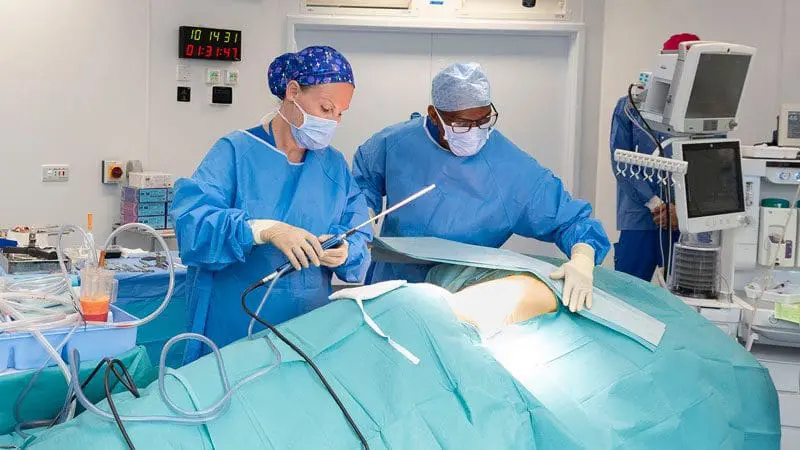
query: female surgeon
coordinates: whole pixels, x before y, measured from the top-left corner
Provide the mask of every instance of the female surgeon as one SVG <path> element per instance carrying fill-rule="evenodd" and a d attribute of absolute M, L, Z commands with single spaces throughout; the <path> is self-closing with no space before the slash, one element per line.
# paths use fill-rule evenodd
<path fill-rule="evenodd" d="M 344 112 L 348 109 L 354 90 L 354 78 L 350 64 L 343 55 L 331 47 L 315 46 L 277 57 L 268 68 L 268 81 L 271 92 L 282 101 L 274 117 L 253 128 L 232 132 L 215 143 L 191 178 L 177 180 L 172 211 L 182 261 L 188 265 L 189 309 L 192 331 L 206 335 L 221 347 L 246 335 L 250 319 L 241 308 L 238 298 L 247 287 L 288 261 L 298 270 L 279 279 L 260 316 L 272 324 L 279 323 L 324 305 L 328 300 L 333 272 L 342 280 L 353 282 L 362 280 L 369 263 L 367 243 L 372 238 L 369 226 L 351 236 L 339 247 L 324 251 L 320 244 L 328 235 L 339 234 L 369 218 L 365 200 L 348 169 L 345 157 L 329 144 Z M 190 361 L 201 355 L 199 346 L 187 347 L 185 361 Z"/>

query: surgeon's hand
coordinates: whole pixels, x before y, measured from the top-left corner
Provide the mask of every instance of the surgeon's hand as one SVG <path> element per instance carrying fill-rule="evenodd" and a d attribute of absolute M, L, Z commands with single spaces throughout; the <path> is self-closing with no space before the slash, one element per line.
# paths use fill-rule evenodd
<path fill-rule="evenodd" d="M 260 231 L 260 241 L 266 244 L 271 244 L 280 250 L 286 256 L 293 267 L 297 270 L 303 268 L 307 268 L 312 264 L 317 267 L 321 264 L 320 260 L 324 252 L 316 236 L 303 229 L 295 227 L 285 223 L 277 221 L 267 228 Z"/>
<path fill-rule="evenodd" d="M 592 247 L 584 243 L 578 243 L 573 246 L 572 250 L 571 259 L 554 272 L 550 274 L 550 278 L 555 280 L 564 279 L 564 287 L 562 293 L 562 303 L 573 312 L 580 311 L 585 306 L 588 310 L 592 305 L 593 273 L 595 252 Z"/>
<path fill-rule="evenodd" d="M 343 240 L 342 244 L 333 248 L 325 250 L 320 260 L 322 265 L 331 268 L 335 268 L 341 266 L 346 262 L 348 255 L 349 245 L 347 240 Z M 331 235 L 323 235 L 319 237 L 319 242 L 324 242 L 333 236 Z"/>
<path fill-rule="evenodd" d="M 666 204 L 661 204 L 652 213 L 654 222 L 662 229 L 666 229 L 669 224 L 673 231 L 678 229 L 678 219 L 675 204 L 670 204 L 668 209 Z M 667 219 L 667 213 L 670 217 L 670 223 Z"/>

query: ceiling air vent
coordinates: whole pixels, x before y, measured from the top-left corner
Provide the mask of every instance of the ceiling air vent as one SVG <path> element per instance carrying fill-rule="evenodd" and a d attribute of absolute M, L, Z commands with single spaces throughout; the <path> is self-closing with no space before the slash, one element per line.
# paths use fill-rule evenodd
<path fill-rule="evenodd" d="M 386 9 L 403 10 L 408 10 L 411 4 L 411 0 L 306 0 L 306 7 L 329 7 L 352 8 Z"/>

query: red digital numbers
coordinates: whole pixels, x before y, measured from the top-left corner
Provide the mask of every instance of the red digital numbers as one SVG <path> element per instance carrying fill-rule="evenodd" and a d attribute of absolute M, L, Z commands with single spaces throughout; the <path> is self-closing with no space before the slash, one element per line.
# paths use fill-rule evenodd
<path fill-rule="evenodd" d="M 186 44 L 183 53 L 183 57 L 189 57 L 209 59 L 215 59 L 238 60 L 238 48 L 220 47 L 212 45 L 203 45 L 197 46 L 194 44 Z"/>

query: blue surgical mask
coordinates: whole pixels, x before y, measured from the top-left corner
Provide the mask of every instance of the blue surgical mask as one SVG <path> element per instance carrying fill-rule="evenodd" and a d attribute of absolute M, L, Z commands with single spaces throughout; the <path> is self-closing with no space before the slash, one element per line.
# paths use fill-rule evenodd
<path fill-rule="evenodd" d="M 306 113 L 299 105 L 296 101 L 292 101 L 303 115 L 303 121 L 302 125 L 298 127 L 293 124 L 278 110 L 278 113 L 291 127 L 292 134 L 295 140 L 300 147 L 308 150 L 320 150 L 326 148 L 330 143 L 338 125 L 337 121 L 319 117 Z"/>
<path fill-rule="evenodd" d="M 478 153 L 488 140 L 490 133 L 492 129 L 482 129 L 474 127 L 465 133 L 455 133 L 451 126 L 446 125 L 437 109 L 437 113 L 440 123 L 444 125 L 445 135 L 445 139 L 448 143 L 451 152 L 455 155 L 461 157 L 467 157 L 472 156 Z"/>

